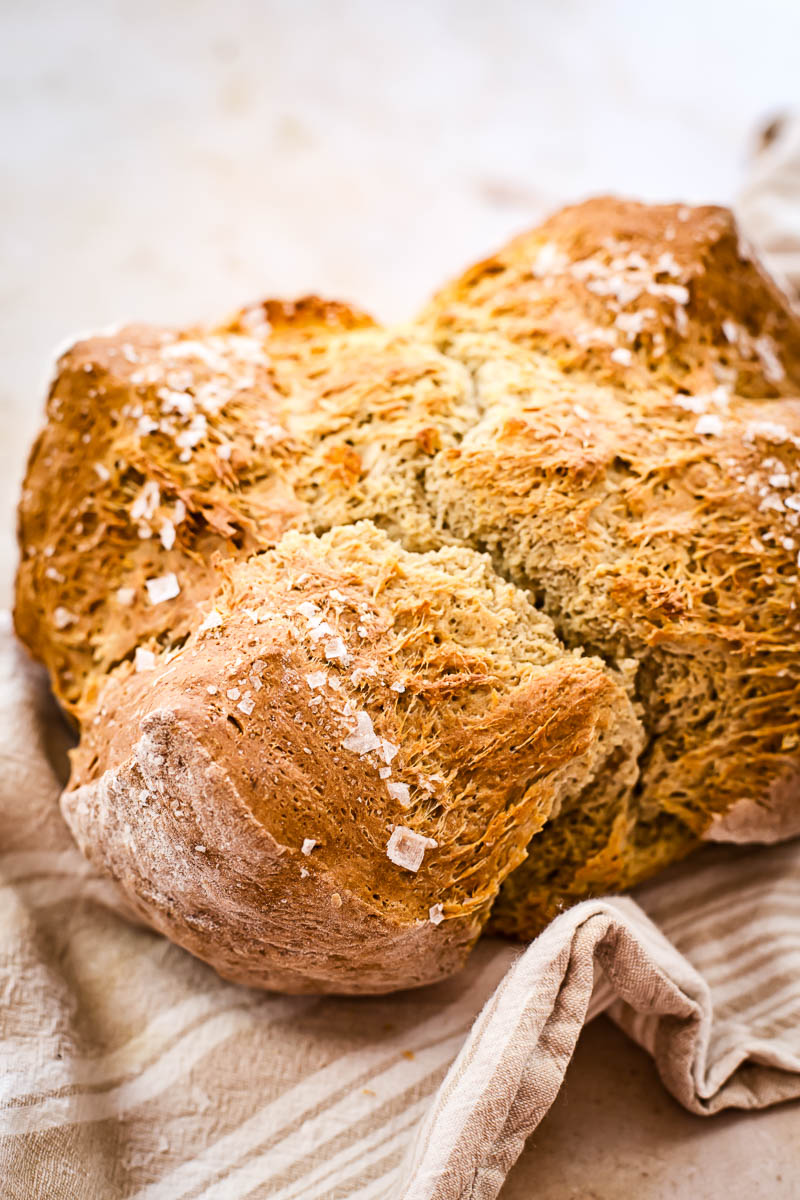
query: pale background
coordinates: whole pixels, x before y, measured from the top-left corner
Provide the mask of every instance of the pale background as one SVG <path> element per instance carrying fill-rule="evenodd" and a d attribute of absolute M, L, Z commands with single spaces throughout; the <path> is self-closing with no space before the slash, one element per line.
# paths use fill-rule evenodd
<path fill-rule="evenodd" d="M 800 2 L 608 0 L 365 2 L 208 0 L 0 1 L 0 604 L 8 601 L 14 556 L 12 511 L 28 445 L 36 429 L 56 346 L 75 333 L 128 318 L 181 322 L 220 314 L 247 298 L 312 290 L 354 300 L 384 319 L 408 317 L 437 283 L 564 201 L 608 190 L 646 198 L 732 203 L 758 128 L 778 111 L 800 107 Z M 722 1116 L 707 1123 L 682 1113 L 660 1089 L 648 1060 L 602 1021 L 589 1029 L 560 1099 L 503 1190 L 508 1200 L 717 1198 L 800 1196 L 800 1111 L 794 1106 L 750 1117 Z"/>

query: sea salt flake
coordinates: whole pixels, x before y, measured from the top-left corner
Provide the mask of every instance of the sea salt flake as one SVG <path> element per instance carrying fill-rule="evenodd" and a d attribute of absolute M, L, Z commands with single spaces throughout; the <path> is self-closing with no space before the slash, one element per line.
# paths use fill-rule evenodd
<path fill-rule="evenodd" d="M 241 694 L 240 689 L 236 687 L 232 687 L 226 690 L 226 694 L 227 698 L 233 701 L 239 700 Z"/>
<path fill-rule="evenodd" d="M 753 420 L 748 422 L 745 428 L 745 440 L 751 442 L 760 436 L 765 440 L 778 443 L 785 442 L 796 442 L 785 426 L 772 421 L 760 420 Z"/>
<path fill-rule="evenodd" d="M 310 672 L 305 677 L 310 688 L 315 689 L 322 688 L 325 684 L 327 679 L 327 675 L 325 671 Z"/>
<path fill-rule="evenodd" d="M 138 645 L 135 651 L 134 662 L 135 672 L 141 672 L 154 669 L 156 664 L 156 657 L 153 652 Z"/>
<path fill-rule="evenodd" d="M 380 741 L 381 753 L 385 763 L 389 765 L 399 752 L 399 748 L 385 738 L 381 738 Z"/>
<path fill-rule="evenodd" d="M 79 619 L 76 616 L 63 606 L 59 606 L 54 610 L 53 617 L 54 623 L 57 629 L 64 629 L 73 624 Z"/>
<path fill-rule="evenodd" d="M 305 601 L 297 606 L 297 612 L 309 620 L 316 616 L 319 612 L 319 609 L 317 605 L 309 601 Z"/>
<path fill-rule="evenodd" d="M 423 836 L 404 826 L 396 826 L 388 841 L 386 850 L 387 856 L 394 864 L 416 873 L 422 864 L 424 856 L 426 850 L 436 848 L 438 844 L 435 839 Z"/>
<path fill-rule="evenodd" d="M 165 550 L 170 551 L 175 543 L 176 537 L 174 524 L 166 518 L 162 523 L 159 532 L 160 541 Z"/>
<path fill-rule="evenodd" d="M 325 655 L 328 660 L 341 660 L 345 666 L 350 660 L 345 643 L 341 637 L 337 636 L 328 641 L 325 645 Z"/>
<path fill-rule="evenodd" d="M 210 684 L 212 685 L 207 685 L 207 690 L 208 694 L 212 696 L 217 695 L 219 690 L 216 685 Z"/>
<path fill-rule="evenodd" d="M 438 903 L 433 905 L 429 909 L 429 921 L 434 925 L 438 925 L 442 923 L 444 919 L 443 908 L 443 903 Z"/>
<path fill-rule="evenodd" d="M 355 720 L 355 728 L 342 743 L 344 748 L 362 755 L 381 748 L 382 740 L 375 734 L 372 721 L 368 714 L 363 711 L 359 711 L 354 714 Z"/>
<path fill-rule="evenodd" d="M 200 626 L 198 632 L 203 632 L 218 628 L 223 625 L 223 616 L 215 609 L 211 609 Z"/>
<path fill-rule="evenodd" d="M 308 631 L 308 635 L 312 641 L 316 642 L 321 640 L 323 637 L 327 637 L 335 634 L 334 629 L 325 621 L 321 621 L 317 618 L 317 623 L 311 624 Z"/>
<path fill-rule="evenodd" d="M 710 435 L 717 436 L 722 434 L 724 426 L 721 418 L 715 414 L 707 413 L 699 417 L 695 425 L 695 433 L 702 435 Z"/>
<path fill-rule="evenodd" d="M 175 598 L 180 594 L 180 586 L 176 575 L 171 572 L 162 576 L 146 580 L 145 584 L 150 602 L 155 605 Z"/>
<path fill-rule="evenodd" d="M 237 706 L 237 709 L 246 715 L 251 715 L 255 706 L 255 702 L 252 696 L 249 692 L 246 692 L 244 696 Z"/>
<path fill-rule="evenodd" d="M 391 782 L 386 785 L 390 797 L 398 802 L 402 807 L 406 808 L 411 806 L 410 788 L 402 782 Z"/>
<path fill-rule="evenodd" d="M 135 522 L 151 519 L 157 510 L 160 502 L 160 493 L 158 485 L 150 479 L 141 488 L 130 509 L 131 519 Z"/>
<path fill-rule="evenodd" d="M 396 681 L 389 685 L 390 689 L 400 694 L 404 693 L 406 689 L 404 684 L 398 681 Z"/>
<path fill-rule="evenodd" d="M 569 258 L 558 245 L 552 242 L 545 242 L 536 253 L 531 266 L 532 273 L 537 278 L 544 278 L 556 274 L 561 274 L 569 264 Z"/>
<path fill-rule="evenodd" d="M 142 415 L 137 422 L 137 433 L 142 437 L 158 431 L 159 427 L 158 423 L 147 415 Z"/>
<path fill-rule="evenodd" d="M 390 777 L 392 773 L 392 770 L 390 766 L 384 766 L 379 768 L 378 774 L 381 779 L 385 779 Z"/>
<path fill-rule="evenodd" d="M 301 847 L 301 853 L 306 856 L 310 856 L 313 850 L 317 845 L 318 843 L 315 839 L 305 838 Z"/>

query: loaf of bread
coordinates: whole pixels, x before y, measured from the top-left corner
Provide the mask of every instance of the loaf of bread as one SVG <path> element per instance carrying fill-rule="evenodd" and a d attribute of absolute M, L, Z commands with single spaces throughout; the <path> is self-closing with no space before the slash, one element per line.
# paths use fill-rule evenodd
<path fill-rule="evenodd" d="M 563 211 L 442 290 L 411 327 L 388 331 L 348 305 L 316 299 L 253 304 L 220 326 L 176 331 L 136 326 L 78 343 L 61 358 L 22 493 L 15 625 L 81 733 L 61 807 L 78 843 L 145 921 L 238 982 L 288 991 L 377 992 L 431 982 L 459 968 L 483 928 L 528 939 L 567 902 L 632 885 L 709 839 L 768 841 L 800 833 L 800 588 L 800 320 L 753 259 L 726 211 L 596 200 Z"/>

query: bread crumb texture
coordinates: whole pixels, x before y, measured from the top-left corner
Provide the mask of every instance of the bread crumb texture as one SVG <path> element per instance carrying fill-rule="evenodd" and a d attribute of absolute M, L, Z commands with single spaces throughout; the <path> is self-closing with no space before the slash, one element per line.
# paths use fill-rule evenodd
<path fill-rule="evenodd" d="M 458 969 L 483 928 L 528 939 L 568 901 L 630 886 L 694 848 L 703 837 L 768 839 L 800 832 L 798 565 L 800 558 L 800 323 L 788 300 L 760 269 L 725 209 L 641 205 L 603 197 L 562 211 L 441 291 L 412 326 L 390 331 L 349 306 L 316 298 L 254 304 L 215 328 L 176 331 L 134 326 L 78 343 L 61 358 L 20 500 L 16 627 L 81 731 L 62 808 L 80 846 L 150 924 L 239 982 L 290 991 L 377 992 L 428 983 Z"/>

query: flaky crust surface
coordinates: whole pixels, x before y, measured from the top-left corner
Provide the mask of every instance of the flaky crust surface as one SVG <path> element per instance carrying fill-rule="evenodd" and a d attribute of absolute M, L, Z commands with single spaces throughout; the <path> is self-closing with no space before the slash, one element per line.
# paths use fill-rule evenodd
<path fill-rule="evenodd" d="M 708 838 L 770 841 L 800 829 L 797 601 L 800 505 L 800 325 L 788 301 L 758 268 L 725 210 L 652 207 L 604 198 L 562 212 L 447 286 L 408 330 L 384 330 L 355 308 L 314 298 L 252 305 L 213 330 L 166 331 L 136 326 L 78 344 L 62 358 L 21 498 L 16 626 L 82 730 L 63 811 L 85 853 L 116 878 L 142 917 L 233 979 L 282 990 L 379 991 L 425 983 L 457 969 L 484 925 L 527 938 L 567 900 L 632 884 Z"/>

